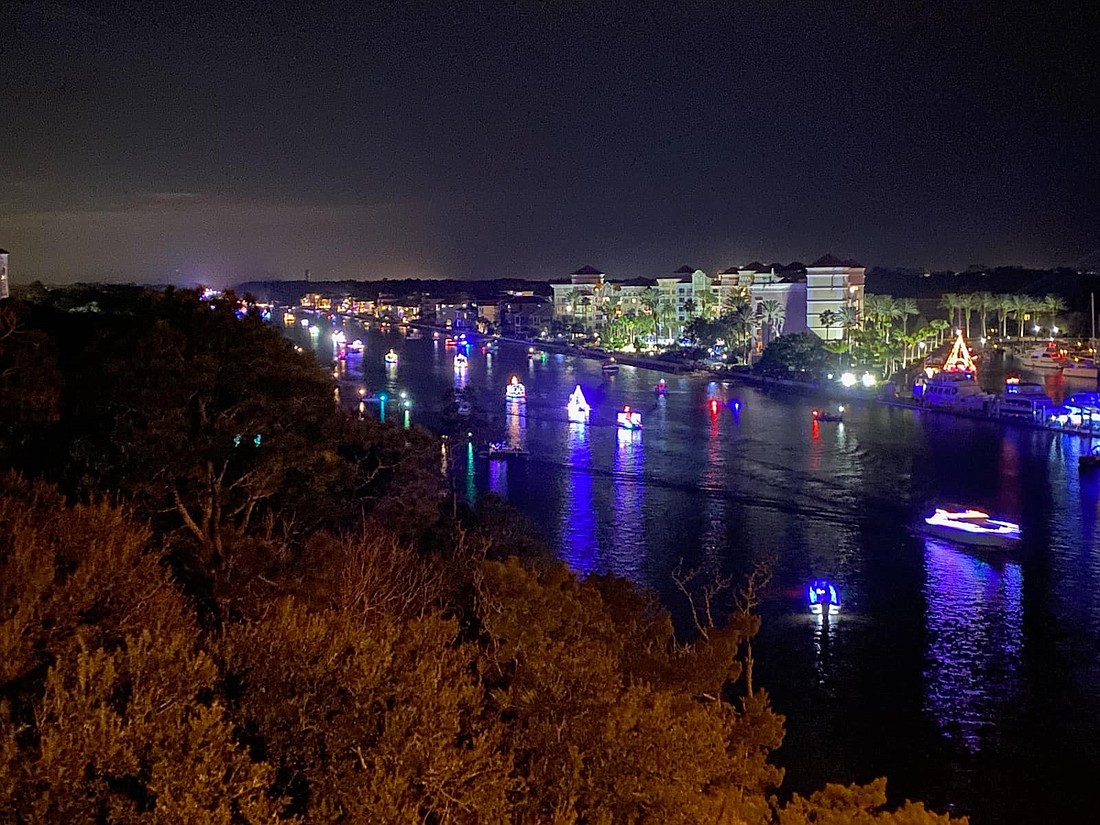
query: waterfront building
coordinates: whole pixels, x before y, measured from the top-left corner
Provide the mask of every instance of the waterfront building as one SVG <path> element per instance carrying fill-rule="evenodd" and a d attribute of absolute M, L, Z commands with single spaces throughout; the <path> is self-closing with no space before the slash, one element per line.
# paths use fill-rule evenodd
<path fill-rule="evenodd" d="M 811 264 L 806 270 L 807 289 L 806 294 L 806 316 L 808 329 L 824 340 L 841 340 L 846 332 L 840 324 L 826 328 L 819 318 L 824 311 L 839 313 L 846 308 L 854 309 L 859 319 L 863 319 L 864 303 L 865 267 L 852 260 L 843 260 L 830 255 L 826 255 Z"/>
<path fill-rule="evenodd" d="M 519 337 L 534 337 L 548 331 L 553 317 L 553 306 L 547 299 L 532 295 L 521 295 L 502 298 L 497 305 L 500 321 L 500 329 L 503 334 Z"/>
<path fill-rule="evenodd" d="M 554 281 L 550 284 L 553 293 L 552 310 L 552 319 L 568 325 L 576 325 L 588 332 L 593 332 L 603 328 L 609 321 L 626 314 L 640 312 L 642 308 L 641 296 L 653 283 L 645 279 L 635 279 L 619 281 L 608 281 L 604 272 L 587 265 L 571 273 L 568 280 Z"/>
<path fill-rule="evenodd" d="M 5 249 L 0 249 L 0 300 L 7 298 L 10 294 L 8 270 L 8 261 L 9 253 Z"/>

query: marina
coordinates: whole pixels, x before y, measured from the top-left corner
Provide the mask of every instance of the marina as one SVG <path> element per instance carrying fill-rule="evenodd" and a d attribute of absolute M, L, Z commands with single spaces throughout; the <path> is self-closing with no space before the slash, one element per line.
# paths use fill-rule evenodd
<path fill-rule="evenodd" d="M 599 361 L 556 353 L 530 358 L 526 346 L 502 342 L 496 353 L 483 353 L 477 340 L 460 376 L 442 340 L 403 341 L 399 332 L 351 331 L 367 347 L 338 366 L 342 387 L 366 386 L 369 395 L 407 390 L 415 401 L 413 423 L 442 427 L 445 395 L 460 385 L 480 399 L 488 415 L 487 438 L 527 450 L 524 458 L 491 459 L 457 449 L 450 466 L 456 495 L 474 505 L 490 492 L 518 506 L 561 560 L 582 575 L 613 572 L 652 589 L 681 625 L 689 622 L 670 574 L 680 564 L 740 579 L 757 560 L 774 560 L 774 579 L 760 608 L 764 624 L 755 645 L 757 678 L 786 717 L 790 749 L 777 752 L 793 790 L 814 788 L 824 781 L 887 773 L 900 794 L 918 787 L 924 797 L 997 822 L 1025 810 L 1036 820 L 1068 810 L 1054 793 L 1036 796 L 1026 781 L 1026 755 L 1037 755 L 1069 776 L 1082 769 L 1073 755 L 1100 736 L 1100 558 L 1100 472 L 1081 472 L 1078 461 L 1092 449 L 1080 431 L 1034 423 L 1015 410 L 1012 418 L 846 399 L 842 422 L 814 422 L 811 410 L 834 410 L 836 401 L 807 389 L 758 388 L 706 376 L 670 376 L 626 365 L 609 377 Z M 927 534 L 918 525 L 943 501 L 958 501 L 1021 526 L 1011 552 L 977 547 Z M 1056 395 L 1059 407 L 1082 409 L 1100 397 L 1053 374 L 1021 376 L 1009 396 Z M 807 585 L 821 578 L 835 585 L 844 607 L 826 626 L 807 606 Z M 644 430 L 618 428 L 615 417 L 627 405 L 643 417 Z M 384 370 L 380 356 L 392 346 L 403 354 L 395 374 Z M 579 385 L 588 413 L 575 421 L 569 403 Z M 513 376 L 525 388 L 522 402 L 504 398 Z M 1054 723 L 1039 712 L 1055 706 Z"/>

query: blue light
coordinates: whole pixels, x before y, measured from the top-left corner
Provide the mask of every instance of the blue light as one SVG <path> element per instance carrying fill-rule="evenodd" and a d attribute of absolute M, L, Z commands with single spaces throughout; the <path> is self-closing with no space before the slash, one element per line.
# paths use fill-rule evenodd
<path fill-rule="evenodd" d="M 836 615 L 840 613 L 841 602 L 838 589 L 829 580 L 819 579 L 811 582 L 807 589 L 807 599 L 812 613 L 816 615 Z"/>

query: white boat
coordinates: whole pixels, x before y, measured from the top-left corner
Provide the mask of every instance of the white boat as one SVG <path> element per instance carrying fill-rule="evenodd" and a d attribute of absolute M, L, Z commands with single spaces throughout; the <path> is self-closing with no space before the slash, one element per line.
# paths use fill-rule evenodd
<path fill-rule="evenodd" d="M 510 380 L 505 392 L 506 398 L 510 401 L 517 401 L 526 399 L 526 393 L 525 386 L 519 380 L 517 376 L 513 375 Z"/>
<path fill-rule="evenodd" d="M 1064 357 L 1057 348 L 1048 346 L 1034 349 L 1020 358 L 1021 364 L 1029 369 L 1050 370 L 1059 370 L 1063 368 L 1065 361 Z"/>
<path fill-rule="evenodd" d="M 468 357 L 462 353 L 456 353 L 454 360 L 454 368 L 457 370 L 463 370 L 467 368 L 469 364 Z"/>
<path fill-rule="evenodd" d="M 588 420 L 591 408 L 584 396 L 580 386 L 578 384 L 570 397 L 567 405 L 568 417 L 571 422 L 584 422 Z"/>
<path fill-rule="evenodd" d="M 354 339 L 351 343 L 347 345 L 349 350 L 355 352 L 361 352 L 364 350 L 365 346 L 363 341 L 359 339 Z"/>
<path fill-rule="evenodd" d="M 924 520 L 924 531 L 930 535 L 953 542 L 988 547 L 1008 547 L 1020 539 L 1020 527 L 1016 523 L 991 518 L 986 512 L 970 508 L 936 508 L 935 512 Z"/>
<path fill-rule="evenodd" d="M 616 416 L 617 427 L 628 430 L 638 430 L 642 429 L 642 418 L 640 413 L 632 411 L 628 404 Z"/>
<path fill-rule="evenodd" d="M 398 354 L 391 348 L 384 356 L 384 361 L 386 365 L 394 366 L 398 364 L 399 358 Z"/>
<path fill-rule="evenodd" d="M 969 372 L 940 371 L 920 385 L 922 389 L 918 396 L 925 406 L 956 411 L 983 411 L 993 399 L 993 395 L 985 392 Z"/>
<path fill-rule="evenodd" d="M 418 340 L 423 338 L 423 333 L 419 329 L 415 328 L 409 328 L 406 336 L 407 340 Z"/>
<path fill-rule="evenodd" d="M 1094 359 L 1086 357 L 1080 358 L 1069 356 L 1064 359 L 1062 366 L 1063 376 L 1067 378 L 1081 378 L 1095 381 L 1100 373 L 1097 363 Z"/>
<path fill-rule="evenodd" d="M 612 375 L 617 373 L 619 370 L 619 365 L 613 357 L 605 361 L 601 365 L 601 370 L 606 374 Z"/>

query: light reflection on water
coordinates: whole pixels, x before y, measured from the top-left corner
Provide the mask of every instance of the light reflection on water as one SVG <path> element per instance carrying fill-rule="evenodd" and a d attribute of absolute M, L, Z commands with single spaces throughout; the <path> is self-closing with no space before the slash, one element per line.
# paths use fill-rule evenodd
<path fill-rule="evenodd" d="M 457 491 L 470 500 L 488 489 L 508 498 L 544 530 L 547 542 L 578 573 L 615 572 L 656 590 L 682 625 L 682 603 L 669 578 L 678 563 L 739 578 L 759 559 L 775 559 L 775 576 L 761 609 L 765 623 L 755 646 L 758 679 L 787 718 L 788 744 L 775 755 L 788 770 L 785 787 L 805 793 L 827 781 L 856 781 L 888 774 L 893 792 L 973 815 L 972 823 L 1084 820 L 1100 801 L 1092 776 L 1100 769 L 1096 745 L 1100 731 L 1100 474 L 1078 476 L 1077 457 L 1090 446 L 1076 437 L 879 406 L 848 405 L 843 423 L 814 423 L 809 410 L 825 401 L 669 375 L 667 397 L 654 396 L 657 373 L 626 367 L 609 380 L 594 361 L 560 357 L 528 358 L 525 348 L 503 344 L 495 355 L 472 348 L 466 382 L 492 416 L 496 436 L 528 447 L 528 462 L 482 462 L 461 451 L 451 461 Z M 452 358 L 439 343 L 370 332 L 363 357 L 350 357 L 341 374 L 347 399 L 360 387 L 412 392 L 415 422 L 437 427 L 443 394 L 456 385 Z M 1025 529 L 1019 557 L 999 561 L 914 536 L 912 528 L 933 502 L 968 502 L 1020 521 Z M 820 576 L 838 583 L 845 603 L 841 617 L 826 629 L 807 614 L 803 594 L 807 581 Z M 578 383 L 593 409 L 588 425 L 569 424 L 563 406 Z M 528 386 L 523 415 L 508 413 L 503 387 L 514 373 Z M 633 436 L 614 427 L 614 413 L 626 403 L 643 414 L 645 430 Z M 381 358 L 390 345 L 401 353 L 400 369 L 387 374 Z M 1036 779 L 1037 764 L 1060 781 Z M 307 344 L 310 336 L 295 328 L 287 332 Z"/>

